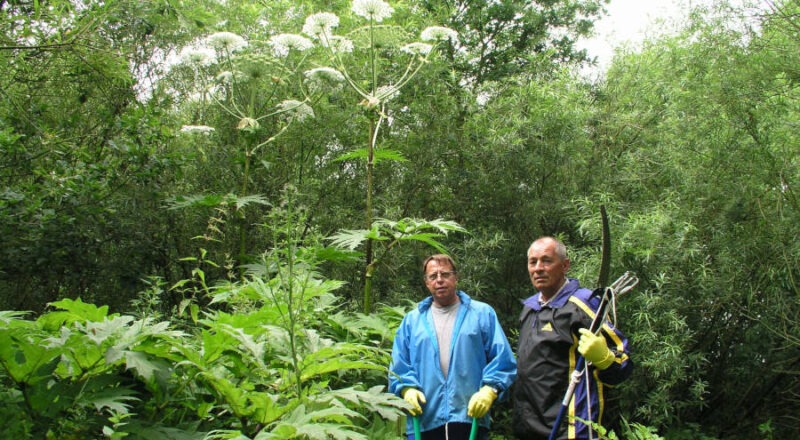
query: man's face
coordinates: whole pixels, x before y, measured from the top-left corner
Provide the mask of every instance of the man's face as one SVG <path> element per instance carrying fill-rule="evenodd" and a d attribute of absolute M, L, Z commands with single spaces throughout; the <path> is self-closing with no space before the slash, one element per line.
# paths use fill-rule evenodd
<path fill-rule="evenodd" d="M 425 275 L 425 282 L 426 286 L 432 295 L 435 303 L 440 306 L 447 306 L 454 303 L 457 297 L 456 291 L 457 281 L 457 275 L 452 267 L 449 263 L 445 262 L 440 263 L 435 260 L 431 260 L 427 265 Z"/>
<path fill-rule="evenodd" d="M 556 244 L 554 241 L 545 239 L 533 243 L 528 253 L 528 270 L 533 286 L 542 293 L 545 298 L 548 299 L 555 295 L 563 284 L 570 266 L 570 259 L 561 259 L 556 252 Z"/>

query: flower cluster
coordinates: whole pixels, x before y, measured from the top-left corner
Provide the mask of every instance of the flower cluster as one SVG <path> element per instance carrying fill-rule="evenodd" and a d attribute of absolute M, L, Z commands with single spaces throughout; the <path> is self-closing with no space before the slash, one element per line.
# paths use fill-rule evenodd
<path fill-rule="evenodd" d="M 269 42 L 276 56 L 281 57 L 286 57 L 291 50 L 304 51 L 313 47 L 313 43 L 308 39 L 300 35 L 292 34 L 279 34 L 270 38 Z"/>
<path fill-rule="evenodd" d="M 322 13 L 318 13 L 308 16 L 302 29 L 303 33 L 312 37 L 313 38 L 318 39 L 322 36 L 328 36 L 332 34 L 332 30 L 339 25 L 339 18 L 335 14 L 324 12 Z"/>
<path fill-rule="evenodd" d="M 400 48 L 401 51 L 407 53 L 414 55 L 425 55 L 429 54 L 432 49 L 432 45 L 426 43 L 416 42 L 406 44 L 406 45 Z"/>
<path fill-rule="evenodd" d="M 230 52 L 234 52 L 248 46 L 248 42 L 238 35 L 230 32 L 219 32 L 209 36 L 206 40 L 209 46 L 215 49 Z"/>
<path fill-rule="evenodd" d="M 213 127 L 202 125 L 184 125 L 179 131 L 183 133 L 208 135 L 215 130 Z"/>
<path fill-rule="evenodd" d="M 320 40 L 323 46 L 328 47 L 335 53 L 349 53 L 353 51 L 354 46 L 352 41 L 346 38 L 339 36 L 330 36 L 326 38 L 321 40 Z"/>
<path fill-rule="evenodd" d="M 341 89 L 345 79 L 342 73 L 332 68 L 326 67 L 322 67 L 309 70 L 303 73 L 307 80 L 306 82 L 309 88 L 312 92 L 316 92 L 326 90 L 335 91 Z"/>
<path fill-rule="evenodd" d="M 449 40 L 454 43 L 457 41 L 458 33 L 451 29 L 445 27 L 437 26 L 431 26 L 422 31 L 420 38 L 424 41 L 440 41 Z"/>
<path fill-rule="evenodd" d="M 315 116 L 312 108 L 308 105 L 306 103 L 295 100 L 285 100 L 278 105 L 279 110 L 291 121 L 296 121 L 300 122 L 304 120 L 308 117 L 314 118 Z"/>
<path fill-rule="evenodd" d="M 198 66 L 208 66 L 212 64 L 216 61 L 216 54 L 212 49 L 205 47 L 196 48 L 194 47 L 186 47 L 181 52 L 179 56 L 180 62 L 186 64 Z"/>
<path fill-rule="evenodd" d="M 387 3 L 381 0 L 354 0 L 352 10 L 355 14 L 365 18 L 376 22 L 380 22 L 384 19 L 390 17 L 395 10 Z"/>

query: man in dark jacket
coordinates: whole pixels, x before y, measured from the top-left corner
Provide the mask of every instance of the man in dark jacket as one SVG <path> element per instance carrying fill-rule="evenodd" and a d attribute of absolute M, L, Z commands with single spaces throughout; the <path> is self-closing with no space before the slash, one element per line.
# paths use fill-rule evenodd
<path fill-rule="evenodd" d="M 588 420 L 601 423 L 605 408 L 606 386 L 619 384 L 630 375 L 633 365 L 628 355 L 627 340 L 622 333 L 606 321 L 599 335 L 595 335 L 588 330 L 599 306 L 600 298 L 589 290 L 580 286 L 578 280 L 566 277 L 570 264 L 564 244 L 551 237 L 542 237 L 533 242 L 528 251 L 528 269 L 532 283 L 539 292 L 523 302 L 517 359 L 518 364 L 517 381 L 514 387 L 513 424 L 515 433 L 520 439 L 529 440 L 547 439 L 559 412 L 578 357 L 583 356 L 588 366 L 570 402 L 557 438 L 561 440 L 582 440 L 590 438 L 590 427 L 576 419 Z"/>

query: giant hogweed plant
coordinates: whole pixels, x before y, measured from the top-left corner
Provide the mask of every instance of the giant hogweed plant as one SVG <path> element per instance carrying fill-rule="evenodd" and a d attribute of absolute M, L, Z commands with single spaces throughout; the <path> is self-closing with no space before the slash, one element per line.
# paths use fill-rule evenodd
<path fill-rule="evenodd" d="M 381 0 L 354 0 L 350 9 L 357 27 L 343 33 L 337 33 L 341 19 L 332 12 L 318 12 L 307 17 L 300 33 L 278 33 L 271 36 L 266 45 L 225 32 L 214 34 L 182 51 L 183 66 L 188 66 L 197 85 L 196 95 L 202 110 L 207 104 L 213 104 L 239 121 L 237 128 L 247 134 L 251 142 L 246 148 L 240 195 L 227 195 L 227 206 L 243 207 L 250 203 L 267 204 L 268 196 L 247 194 L 252 156 L 273 142 L 293 124 L 315 117 L 313 107 L 320 97 L 348 88 L 358 97 L 353 103 L 363 108 L 369 122 L 365 130 L 365 146 L 353 149 L 339 156 L 337 161 L 354 160 L 365 162 L 365 227 L 343 232 L 333 239 L 340 242 L 343 234 L 348 235 L 348 245 L 354 244 L 353 235 L 360 234 L 359 246 L 363 244 L 365 263 L 362 308 L 368 314 L 372 308 L 372 277 L 381 261 L 373 248 L 376 243 L 385 245 L 384 254 L 400 241 L 415 240 L 431 243 L 438 233 L 462 230 L 453 222 L 404 219 L 398 222 L 375 220 L 373 203 L 374 167 L 380 161 L 404 161 L 403 153 L 387 148 L 377 148 L 391 117 L 391 102 L 428 62 L 440 45 L 457 43 L 457 32 L 444 27 L 432 26 L 424 29 L 416 41 L 403 26 L 387 23 L 394 13 L 393 7 Z M 194 196 L 174 200 L 173 207 L 209 205 L 220 196 Z M 181 131 L 206 135 L 213 133 L 214 128 L 203 125 L 186 125 Z M 240 262 L 244 260 L 245 250 L 244 228 L 240 227 Z M 394 239 L 387 241 L 375 239 L 382 232 L 389 232 Z"/>
<path fill-rule="evenodd" d="M 451 231 L 463 230 L 453 222 L 435 220 L 403 219 L 399 221 L 375 219 L 373 203 L 374 167 L 381 160 L 404 161 L 403 153 L 386 148 L 378 148 L 379 134 L 391 118 L 390 103 L 427 63 L 441 44 L 457 43 L 457 33 L 449 28 L 437 26 L 428 27 L 420 33 L 420 41 L 411 41 L 404 27 L 383 23 L 395 13 L 393 7 L 381 0 L 354 0 L 351 11 L 367 23 L 342 35 L 336 33 L 340 20 L 335 14 L 324 12 L 311 15 L 305 21 L 302 31 L 326 48 L 332 68 L 324 68 L 340 73 L 348 87 L 358 95 L 368 116 L 366 146 L 340 155 L 339 160 L 364 160 L 366 168 L 365 203 L 365 228 L 342 231 L 331 239 L 337 244 L 343 244 L 352 250 L 364 244 L 365 263 L 362 308 L 365 313 L 370 313 L 372 306 L 372 278 L 381 261 L 373 249 L 376 243 L 385 245 L 382 250 L 384 254 L 403 241 L 423 241 L 443 252 L 443 247 L 434 238 Z M 367 62 L 367 68 L 357 70 L 353 52 L 363 52 Z M 356 72 L 367 72 L 356 78 Z"/>
<path fill-rule="evenodd" d="M 228 32 L 218 32 L 201 39 L 181 51 L 173 76 L 175 80 L 188 77 L 179 87 L 189 99 L 186 109 L 194 108 L 191 124 L 184 125 L 180 131 L 188 137 L 193 147 L 200 149 L 223 147 L 214 143 L 232 142 L 242 149 L 241 173 L 236 193 L 180 195 L 169 202 L 171 209 L 198 208 L 212 208 L 215 214 L 208 226 L 217 227 L 216 233 L 196 237 L 208 240 L 219 240 L 226 232 L 222 230 L 233 218 L 238 224 L 237 250 L 228 253 L 238 255 L 239 266 L 246 260 L 247 226 L 244 209 L 251 205 L 269 205 L 269 195 L 250 193 L 254 161 L 261 150 L 275 143 L 291 126 L 316 116 L 310 104 L 328 92 L 341 88 L 339 77 L 318 69 L 306 70 L 307 52 L 313 45 L 309 39 L 298 35 L 277 34 L 265 42 L 254 38 L 252 42 L 238 35 Z M 203 123 L 212 108 L 223 113 L 223 121 L 235 120 L 237 134 L 229 141 L 213 138 L 218 129 Z"/>
<path fill-rule="evenodd" d="M 301 229 L 302 219 L 290 216 L 282 224 L 276 218 L 284 212 L 276 208 L 271 219 L 280 225 L 273 233 L 280 246 L 262 253 L 258 262 L 248 266 L 245 279 L 215 285 L 209 289 L 214 307 L 198 312 L 196 323 L 175 331 L 176 323 L 109 313 L 107 308 L 67 299 L 52 304 L 53 310 L 32 321 L 19 312 L 0 313 L 0 337 L 9 342 L 0 345 L 0 410 L 2 431 L 35 438 L 124 438 L 237 439 L 372 439 L 396 438 L 394 426 L 406 405 L 402 400 L 384 391 L 392 329 L 403 314 L 391 308 L 370 316 L 342 311 L 333 293 L 342 283 L 324 278 L 317 269 L 321 256 L 332 252 L 313 243 L 304 245 Z"/>

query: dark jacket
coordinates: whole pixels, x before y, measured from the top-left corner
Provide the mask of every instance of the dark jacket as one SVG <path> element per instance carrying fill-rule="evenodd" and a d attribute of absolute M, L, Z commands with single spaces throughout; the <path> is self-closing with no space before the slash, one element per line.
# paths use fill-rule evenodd
<path fill-rule="evenodd" d="M 572 373 L 580 355 L 577 350 L 580 328 L 589 328 L 601 300 L 588 289 L 580 287 L 578 280 L 569 279 L 566 285 L 550 302 L 543 306 L 539 302 L 540 292 L 525 300 L 520 319 L 519 347 L 517 351 L 518 373 L 514 388 L 513 423 L 515 433 L 522 439 L 547 438 L 559 411 Z M 630 375 L 633 365 L 628 353 L 628 342 L 622 333 L 607 322 L 601 330 L 617 360 L 603 372 L 590 366 L 588 384 L 584 373 L 564 416 L 558 439 L 589 439 L 588 429 L 582 422 L 570 421 L 572 416 L 601 423 L 605 406 L 606 386 L 620 383 Z"/>

